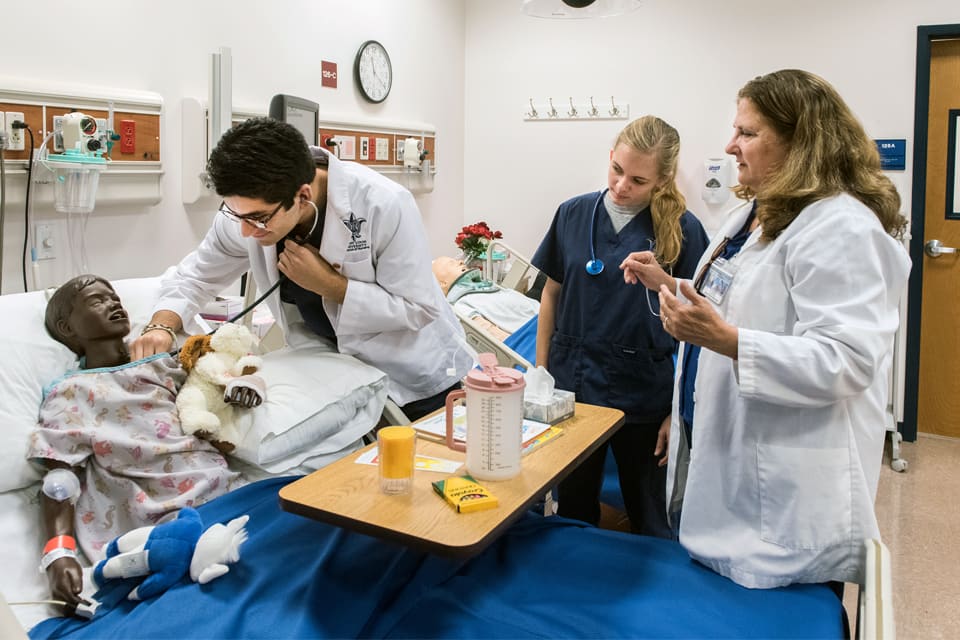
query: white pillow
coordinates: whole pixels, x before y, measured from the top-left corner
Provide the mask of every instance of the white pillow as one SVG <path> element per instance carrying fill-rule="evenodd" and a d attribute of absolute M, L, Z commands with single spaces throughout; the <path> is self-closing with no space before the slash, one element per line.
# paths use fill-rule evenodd
<path fill-rule="evenodd" d="M 263 355 L 263 368 L 258 373 L 267 384 L 266 401 L 255 409 L 237 411 L 237 428 L 245 436 L 232 455 L 275 474 L 310 471 L 330 461 L 330 455 L 347 449 L 374 427 L 382 412 L 387 393 L 385 374 L 353 357 L 337 353 L 325 342 L 315 338 L 311 343 L 304 342 Z"/>
<path fill-rule="evenodd" d="M 0 492 L 23 488 L 40 479 L 40 469 L 27 461 L 28 439 L 37 422 L 43 388 L 77 365 L 77 358 L 68 348 L 52 339 L 47 333 L 43 323 L 47 297 L 43 291 L 3 295 L 0 298 L 0 315 L 5 328 L 0 341 L 0 466 L 4 471 L 0 476 Z M 117 280 L 112 283 L 131 317 L 132 335 L 137 335 L 149 318 L 159 287 L 159 278 Z"/>
<path fill-rule="evenodd" d="M 293 346 L 265 355 L 262 375 L 267 385 L 267 402 L 246 414 L 247 423 L 238 425 L 248 433 L 235 455 L 272 473 L 300 472 L 321 466 L 341 451 L 349 451 L 351 446 L 376 424 L 386 399 L 386 374 L 351 357 L 335 353 L 329 345 L 308 331 L 296 331 L 290 336 Z M 47 298 L 43 292 L 0 295 L 0 315 L 5 327 L 0 342 L 0 470 L 0 491 L 18 490 L 40 480 L 42 470 L 26 460 L 29 436 L 36 425 L 43 389 L 78 364 L 74 354 L 47 334 L 43 321 Z M 159 291 L 160 277 L 111 281 L 131 319 L 131 338 L 137 335 L 149 320 Z"/>

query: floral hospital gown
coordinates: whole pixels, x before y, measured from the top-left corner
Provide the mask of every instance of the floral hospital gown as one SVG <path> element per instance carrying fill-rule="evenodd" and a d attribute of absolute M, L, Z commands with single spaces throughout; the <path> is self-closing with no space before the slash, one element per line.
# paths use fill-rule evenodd
<path fill-rule="evenodd" d="M 185 506 L 196 506 L 240 485 L 238 475 L 228 469 L 225 458 L 207 442 L 182 432 L 175 404 L 176 395 L 186 376 L 176 360 L 164 354 L 120 366 L 72 372 L 49 387 L 41 407 L 38 427 L 31 436 L 29 458 L 57 460 L 84 469 L 80 475 L 83 488 L 75 509 L 77 540 L 91 563 L 103 558 L 104 548 L 114 537 L 140 526 L 155 524 L 165 516 Z"/>

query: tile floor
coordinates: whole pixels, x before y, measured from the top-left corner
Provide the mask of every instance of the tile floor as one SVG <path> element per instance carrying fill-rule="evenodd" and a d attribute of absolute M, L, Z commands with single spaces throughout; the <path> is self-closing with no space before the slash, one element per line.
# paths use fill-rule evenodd
<path fill-rule="evenodd" d="M 907 460 L 909 467 L 904 473 L 894 472 L 887 463 L 881 470 L 876 507 L 882 538 L 890 551 L 897 640 L 932 640 L 960 638 L 960 609 L 957 605 L 957 597 L 960 592 L 960 441 L 921 433 L 915 443 L 902 443 L 901 457 Z M 854 611 L 856 599 L 848 585 L 845 603 L 849 612 Z M 889 445 L 885 462 L 889 462 Z"/>

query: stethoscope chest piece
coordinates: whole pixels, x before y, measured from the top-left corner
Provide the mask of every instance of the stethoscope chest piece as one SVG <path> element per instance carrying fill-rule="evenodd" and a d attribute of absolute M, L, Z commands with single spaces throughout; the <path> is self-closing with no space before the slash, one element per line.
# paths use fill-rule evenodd
<path fill-rule="evenodd" d="M 585 267 L 586 272 L 590 275 L 593 276 L 599 275 L 604 269 L 604 263 L 599 259 L 593 258 L 587 261 Z"/>

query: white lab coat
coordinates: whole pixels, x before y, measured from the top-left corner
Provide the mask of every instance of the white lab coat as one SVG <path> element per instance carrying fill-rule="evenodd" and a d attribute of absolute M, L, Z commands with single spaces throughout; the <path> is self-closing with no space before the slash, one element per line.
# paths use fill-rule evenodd
<path fill-rule="evenodd" d="M 388 394 L 399 406 L 434 395 L 455 384 L 472 366 L 472 358 L 466 351 L 462 329 L 432 273 L 430 253 L 419 212 L 411 192 L 362 164 L 343 162 L 330 155 L 328 171 L 327 202 L 320 253 L 329 263 L 343 265 L 340 271 L 349 281 L 343 305 L 324 300 L 324 308 L 336 333 L 338 350 L 382 370 L 388 377 Z M 238 223 L 218 215 L 198 249 L 183 259 L 173 273 L 163 279 L 158 309 L 173 310 L 187 323 L 202 306 L 250 268 L 259 291 L 265 291 L 279 279 L 276 247 L 262 247 L 252 238 L 242 238 Z M 277 290 L 266 301 L 286 336 L 289 332 L 285 313 Z M 451 376 L 445 371 L 452 366 L 456 372 Z"/>
<path fill-rule="evenodd" d="M 702 349 L 696 383 L 692 449 L 686 461 L 686 439 L 678 417 L 679 374 L 675 385 L 667 486 L 668 503 L 674 512 L 683 500 L 679 540 L 693 558 L 742 585 L 753 588 L 771 588 L 796 582 L 863 581 L 863 538 L 880 537 L 873 508 L 886 428 L 893 338 L 899 322 L 898 305 L 911 265 L 903 246 L 885 233 L 874 214 L 851 196 L 844 194 L 809 205 L 774 242 L 760 242 L 760 230 L 755 231 L 731 262 L 739 267 L 718 311 L 726 321 L 739 328 L 739 361 Z M 698 274 L 724 236 L 734 235 L 746 220 L 751 202 L 733 211 L 701 259 Z"/>

